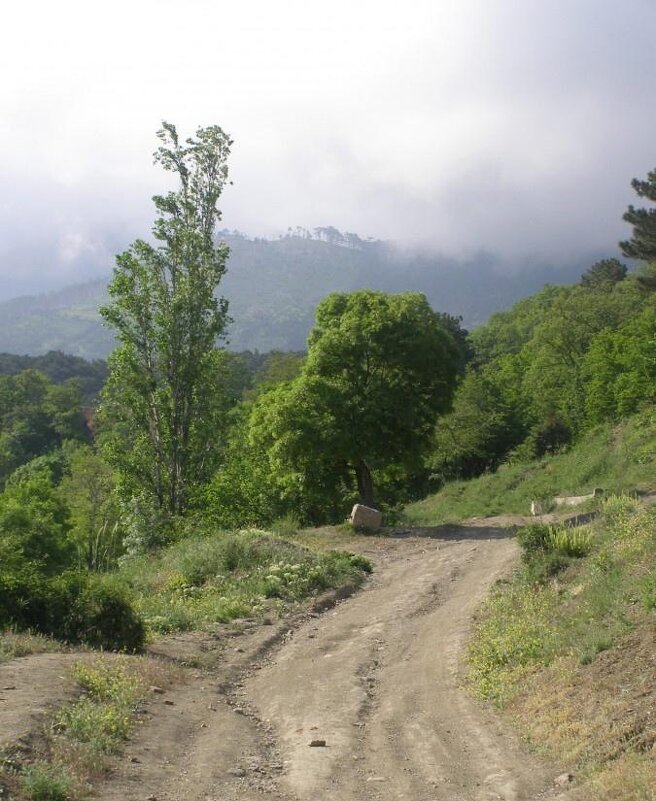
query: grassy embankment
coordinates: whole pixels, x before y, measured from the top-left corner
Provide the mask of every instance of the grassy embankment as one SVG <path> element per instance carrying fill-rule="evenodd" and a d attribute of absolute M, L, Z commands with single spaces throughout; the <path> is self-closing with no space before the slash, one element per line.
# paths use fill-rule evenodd
<path fill-rule="evenodd" d="M 599 514 L 589 525 L 578 527 L 531 525 L 517 532 L 523 554 L 522 563 L 509 580 L 499 583 L 479 613 L 469 652 L 471 690 L 501 707 L 533 747 L 575 775 L 576 781 L 568 798 L 601 801 L 656 801 L 656 507 L 648 508 L 634 497 L 611 495 L 596 503 Z M 584 494 L 599 485 L 609 492 L 634 494 L 656 488 L 656 414 L 644 413 L 613 427 L 598 428 L 568 452 L 529 464 L 507 465 L 496 473 L 472 481 L 449 484 L 441 492 L 407 509 L 412 522 L 429 525 L 471 517 L 510 513 L 528 514 L 531 499 L 546 499 L 557 494 Z"/>
<path fill-rule="evenodd" d="M 16 801 L 73 801 L 89 797 L 93 781 L 105 775 L 109 769 L 111 756 L 121 751 L 130 733 L 141 720 L 140 704 L 149 694 L 151 685 L 164 689 L 176 680 L 179 669 L 170 664 L 144 657 L 115 656 L 108 653 L 82 659 L 72 667 L 71 676 L 81 693 L 78 700 L 53 712 L 38 737 L 33 738 L 28 749 L 22 748 L 10 749 L 0 755 L 0 788 L 5 787 Z"/>
<path fill-rule="evenodd" d="M 360 585 L 371 568 L 366 559 L 343 551 L 319 551 L 306 547 L 293 539 L 284 539 L 265 531 L 255 529 L 241 532 L 213 532 L 187 537 L 155 554 L 132 559 L 119 571 L 107 579 L 126 588 L 151 635 L 183 630 L 206 629 L 237 618 L 252 617 L 281 613 L 291 604 L 324 591 L 350 584 Z"/>
<path fill-rule="evenodd" d="M 501 514 L 529 514 L 531 500 L 547 500 L 557 495 L 575 495 L 589 493 L 596 487 L 601 487 L 608 493 L 634 493 L 656 488 L 656 415 L 653 411 L 634 416 L 614 427 L 604 426 L 587 433 L 582 441 L 565 453 L 547 457 L 530 463 L 504 464 L 498 471 L 473 480 L 450 482 L 439 492 L 406 508 L 405 515 L 409 523 L 417 525 L 433 525 L 460 520 L 476 516 L 491 516 Z"/>
<path fill-rule="evenodd" d="M 612 496 L 603 502 L 599 517 L 586 527 L 532 525 L 517 533 L 524 552 L 522 564 L 510 580 L 499 584 L 480 612 L 469 654 L 471 683 L 475 692 L 504 708 L 527 739 L 536 748 L 576 775 L 578 785 L 571 797 L 599 801 L 654 801 L 656 797 L 656 511 L 627 496 Z"/>

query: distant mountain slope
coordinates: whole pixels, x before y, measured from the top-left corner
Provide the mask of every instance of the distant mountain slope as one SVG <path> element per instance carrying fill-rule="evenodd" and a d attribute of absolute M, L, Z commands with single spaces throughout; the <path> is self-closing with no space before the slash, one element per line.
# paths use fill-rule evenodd
<path fill-rule="evenodd" d="M 331 291 L 350 291 L 365 287 L 393 292 L 412 290 L 424 292 L 435 309 L 462 316 L 468 328 L 484 322 L 489 315 L 536 291 L 545 283 L 563 283 L 575 280 L 591 261 L 564 269 L 534 268 L 510 275 L 500 273 L 494 258 L 487 256 L 460 262 L 442 256 L 403 252 L 381 241 L 364 241 L 353 235 L 341 235 L 333 229 L 321 229 L 323 239 L 293 234 L 278 240 L 250 239 L 240 234 L 222 234 L 232 250 L 221 291 L 230 301 L 230 314 L 234 321 L 229 330 L 229 347 L 234 350 L 303 349 L 317 303 Z M 0 352 L 37 355 L 54 349 L 89 359 L 105 357 L 113 346 L 113 337 L 101 324 L 97 309 L 106 299 L 106 279 L 73 286 L 48 294 L 13 299 L 0 304 Z"/>

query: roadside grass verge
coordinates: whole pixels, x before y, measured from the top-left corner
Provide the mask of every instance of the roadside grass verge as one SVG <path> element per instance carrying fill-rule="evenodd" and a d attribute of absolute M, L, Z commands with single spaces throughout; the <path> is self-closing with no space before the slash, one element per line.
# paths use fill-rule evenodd
<path fill-rule="evenodd" d="M 127 589 L 137 610 L 144 620 L 150 635 L 185 630 L 207 630 L 217 623 L 225 623 L 237 618 L 255 617 L 282 611 L 288 605 L 327 590 L 349 584 L 360 585 L 371 568 L 366 559 L 349 553 L 331 550 L 319 553 L 296 542 L 282 539 L 267 531 L 253 529 L 237 532 L 209 532 L 190 536 L 154 554 L 131 559 L 115 574 L 105 579 Z"/>
<path fill-rule="evenodd" d="M 16 658 L 38 653 L 51 652 L 59 652 L 66 650 L 66 646 L 51 637 L 39 634 L 10 630 L 0 631 L 0 665 Z"/>
<path fill-rule="evenodd" d="M 603 426 L 587 433 L 582 440 L 566 452 L 527 463 L 506 463 L 494 473 L 484 475 L 474 480 L 449 482 L 437 493 L 407 507 L 404 512 L 405 520 L 414 525 L 435 525 L 476 516 L 492 516 L 500 514 L 529 514 L 532 500 L 546 501 L 557 495 L 590 493 L 597 486 L 616 494 L 645 491 L 656 486 L 656 412 L 650 411 L 631 417 L 615 427 Z"/>
<path fill-rule="evenodd" d="M 15 801 L 76 801 L 89 795 L 93 781 L 107 774 L 110 756 L 121 752 L 131 732 L 141 721 L 140 705 L 148 696 L 153 685 L 164 690 L 180 677 L 180 669 L 170 664 L 142 657 L 100 655 L 74 663 L 70 674 L 81 692 L 78 700 L 53 713 L 39 736 L 32 739 L 29 749 L 18 749 L 13 753 L 5 753 L 0 761 L 0 787 L 4 785 Z"/>
<path fill-rule="evenodd" d="M 557 526 L 534 525 L 518 532 L 523 552 L 522 565 L 509 581 L 500 582 L 479 612 L 468 655 L 470 684 L 474 693 L 497 704 L 513 718 L 523 734 L 534 746 L 576 773 L 580 784 L 573 797 L 592 797 L 606 801 L 653 801 L 656 797 L 656 698 L 655 665 L 656 633 L 656 509 L 648 509 L 633 498 L 614 496 L 603 501 L 600 516 L 592 525 L 575 530 Z"/>

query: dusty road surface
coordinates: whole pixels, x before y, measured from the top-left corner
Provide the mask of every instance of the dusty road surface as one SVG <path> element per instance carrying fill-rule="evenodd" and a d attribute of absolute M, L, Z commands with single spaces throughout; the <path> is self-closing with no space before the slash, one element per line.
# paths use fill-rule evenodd
<path fill-rule="evenodd" d="M 109 801 L 207 801 L 274 799 L 289 801 L 529 801 L 551 797 L 556 768 L 547 769 L 518 745 L 491 710 L 468 697 L 463 688 L 463 651 L 470 630 L 472 615 L 493 582 L 507 573 L 518 556 L 514 541 L 505 529 L 488 527 L 483 519 L 471 525 L 400 532 L 396 538 L 362 538 L 360 549 L 375 562 L 375 572 L 365 588 L 322 613 L 305 612 L 283 626 L 250 626 L 240 635 L 204 644 L 207 667 L 189 669 L 185 683 L 148 704 L 141 725 L 107 780 L 97 786 L 96 796 Z M 180 637 L 179 654 L 200 645 Z"/>

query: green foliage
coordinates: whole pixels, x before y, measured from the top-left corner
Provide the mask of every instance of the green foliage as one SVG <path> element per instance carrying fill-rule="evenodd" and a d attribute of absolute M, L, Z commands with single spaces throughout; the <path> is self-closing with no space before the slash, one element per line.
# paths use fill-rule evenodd
<path fill-rule="evenodd" d="M 248 424 L 248 439 L 259 453 L 284 505 L 282 511 L 293 509 L 305 520 L 338 519 L 355 498 L 374 506 L 373 480 L 395 465 L 409 473 L 419 466 L 437 414 L 448 410 L 459 360 L 456 345 L 442 318 L 431 310 L 424 296 L 410 293 L 394 296 L 364 290 L 347 295 L 331 295 L 318 306 L 315 326 L 309 340 L 308 358 L 296 380 L 280 385 L 256 399 Z"/>
<path fill-rule="evenodd" d="M 650 301 L 639 315 L 615 331 L 604 330 L 593 339 L 585 361 L 585 374 L 587 381 L 586 412 L 589 422 L 593 424 L 609 420 L 619 420 L 635 412 L 642 406 L 655 403 L 656 397 L 656 306 Z"/>
<path fill-rule="evenodd" d="M 163 545 L 172 538 L 173 520 L 166 510 L 159 507 L 151 495 L 145 492 L 141 492 L 130 497 L 121 504 L 120 511 L 120 524 L 124 534 L 122 545 L 127 559 L 139 554 L 145 553 Z"/>
<path fill-rule="evenodd" d="M 619 426 L 604 425 L 588 432 L 585 437 L 565 452 L 530 461 L 515 461 L 501 465 L 495 473 L 489 473 L 469 481 L 449 481 L 440 491 L 406 507 L 405 515 L 409 521 L 418 525 L 434 525 L 476 516 L 487 516 L 505 513 L 528 515 L 532 500 L 552 499 L 557 495 L 590 493 L 595 486 L 601 486 L 608 492 L 632 492 L 651 489 L 656 483 L 656 415 L 652 409 L 624 420 Z"/>
<path fill-rule="evenodd" d="M 470 652 L 471 677 L 476 690 L 485 697 L 504 702 L 521 688 L 521 679 L 536 667 L 550 664 L 559 657 L 575 655 L 581 664 L 588 664 L 602 651 L 614 646 L 636 621 L 635 601 L 642 598 L 645 614 L 653 609 L 656 545 L 656 514 L 633 499 L 614 496 L 603 501 L 600 517 L 591 528 L 567 529 L 562 527 L 532 526 L 519 531 L 520 542 L 525 552 L 524 564 L 508 583 L 501 584 L 486 604 L 477 625 Z M 557 583 L 550 580 L 555 573 L 543 570 L 545 559 L 554 553 L 577 557 L 577 562 L 562 563 Z"/>
<path fill-rule="evenodd" d="M 578 558 L 585 556 L 590 552 L 592 545 L 592 533 L 588 527 L 568 527 L 560 525 L 532 524 L 519 529 L 517 536 L 518 541 L 524 552 L 525 561 L 530 561 L 540 556 L 554 553 L 569 557 Z"/>
<path fill-rule="evenodd" d="M 488 377 L 487 371 L 469 371 L 459 385 L 455 396 L 453 411 L 441 418 L 435 428 L 433 446 L 426 462 L 435 479 L 441 483 L 455 478 L 466 479 L 497 468 L 504 455 L 521 439 L 524 430 L 517 417 L 516 409 L 507 401 L 498 381 Z"/>
<path fill-rule="evenodd" d="M 286 514 L 292 504 L 283 497 L 283 489 L 272 472 L 267 455 L 250 435 L 249 424 L 250 405 L 241 405 L 231 415 L 232 423 L 228 433 L 223 464 L 204 490 L 200 498 L 194 498 L 194 505 L 203 509 L 203 515 L 207 517 L 217 526 L 225 529 L 245 527 L 265 524 Z M 299 509 L 295 514 L 301 514 Z"/>
<path fill-rule="evenodd" d="M 474 353 L 473 364 L 459 386 L 454 399 L 453 411 L 436 432 L 433 450 L 427 461 L 437 481 L 470 477 L 495 468 L 508 458 L 526 460 L 563 451 L 599 421 L 619 419 L 653 401 L 656 391 L 653 364 L 653 312 L 645 308 L 645 297 L 636 275 L 625 277 L 625 267 L 611 258 L 593 265 L 584 275 L 581 286 L 548 288 L 516 305 L 512 310 L 493 316 L 487 324 L 474 331 L 470 338 Z"/>
<path fill-rule="evenodd" d="M 116 565 L 118 558 L 123 551 L 120 507 L 117 499 L 115 475 L 98 453 L 91 446 L 82 445 L 68 450 L 67 470 L 58 487 L 58 494 L 69 508 L 71 529 L 70 536 L 78 552 L 78 564 L 84 564 L 89 570 L 106 570 Z"/>
<path fill-rule="evenodd" d="M 88 361 L 77 356 L 73 356 L 61 351 L 51 350 L 43 355 L 37 356 L 20 356 L 13 353 L 0 353 L 0 375 L 13 375 L 28 370 L 35 370 L 43 374 L 55 384 L 60 384 L 71 379 L 77 379 L 81 388 L 83 401 L 88 404 L 97 398 L 107 375 L 107 367 L 105 362 L 101 360 Z"/>
<path fill-rule="evenodd" d="M 50 453 L 60 447 L 66 439 L 85 441 L 90 438 L 81 404 L 80 385 L 74 380 L 67 381 L 60 385 L 55 385 L 43 375 L 31 369 L 14 375 L 0 375 L 0 489 L 14 470 L 36 457 Z"/>
<path fill-rule="evenodd" d="M 21 778 L 21 789 L 30 801 L 69 801 L 72 783 L 63 766 L 42 762 L 37 762 L 26 767 Z"/>
<path fill-rule="evenodd" d="M 92 646 L 116 650 L 136 651 L 143 645 L 145 634 L 143 624 L 122 588 L 111 585 L 85 572 L 69 571 L 48 579 L 28 562 L 17 564 L 3 565 L 0 571 L 0 628 L 13 627 L 37 631 L 71 643 L 85 643 Z"/>
<path fill-rule="evenodd" d="M 513 688 L 516 683 L 532 665 L 545 661 L 551 655 L 556 634 L 555 621 L 556 598 L 548 587 L 534 587 L 516 580 L 509 584 L 501 585 L 484 605 L 469 652 L 470 678 L 479 694 L 483 697 L 498 701 L 503 699 Z"/>
<path fill-rule="evenodd" d="M 272 521 L 270 528 L 275 535 L 284 539 L 292 537 L 298 533 L 302 526 L 302 523 L 298 515 L 292 512 L 289 512 L 284 515 Z"/>
<path fill-rule="evenodd" d="M 100 310 L 105 322 L 116 331 L 120 344 L 109 359 L 109 378 L 103 394 L 105 427 L 104 452 L 121 476 L 125 496 L 148 492 L 158 507 L 177 515 L 186 508 L 193 486 L 208 477 L 221 450 L 217 447 L 226 406 L 221 381 L 229 359 L 215 347 L 217 339 L 223 335 L 227 320 L 227 301 L 216 298 L 216 290 L 226 269 L 228 246 L 213 243 L 215 226 L 220 214 L 216 206 L 227 179 L 227 159 L 232 141 L 218 126 L 197 130 L 196 136 L 181 143 L 174 125 L 164 123 L 158 135 L 163 144 L 155 154 L 155 161 L 178 178 L 178 190 L 153 198 L 158 214 L 152 231 L 159 244 L 157 248 L 139 239 L 119 257 L 109 289 L 110 302 Z"/>
<path fill-rule="evenodd" d="M 303 352 L 288 352 L 272 351 L 265 356 L 262 366 L 255 375 L 255 386 L 260 393 L 277 385 L 297 378 L 301 371 L 306 358 Z"/>
<path fill-rule="evenodd" d="M 70 535 L 70 525 L 68 509 L 59 496 L 50 479 L 48 471 L 38 470 L 11 484 L 0 495 L 0 549 L 5 557 L 0 563 L 0 573 L 12 562 L 19 560 L 30 564 L 46 575 L 54 575 L 72 562 L 75 555 L 75 547 Z"/>
<path fill-rule="evenodd" d="M 627 257 L 648 262 L 656 262 L 656 208 L 636 208 L 630 205 L 622 218 L 633 227 L 632 239 L 619 243 L 623 253 Z M 632 186 L 640 198 L 645 198 L 652 203 L 656 203 L 656 169 L 648 173 L 647 180 L 633 179 Z"/>
<path fill-rule="evenodd" d="M 122 657 L 111 661 L 79 662 L 74 665 L 71 674 L 76 683 L 85 691 L 85 695 L 73 705 L 65 707 L 55 716 L 55 729 L 68 740 L 86 747 L 87 751 L 95 758 L 118 752 L 123 745 L 134 725 L 134 706 L 147 694 L 147 686 L 137 668 L 129 665 Z"/>
<path fill-rule="evenodd" d="M 90 699 L 83 699 L 73 706 L 65 709 L 58 715 L 56 722 L 58 726 L 71 740 L 89 745 L 92 751 L 102 754 L 108 754 L 117 752 L 127 737 L 132 727 L 132 720 L 129 708 L 119 707 L 113 704 L 101 705 Z"/>
<path fill-rule="evenodd" d="M 114 580 L 130 589 L 138 608 L 152 631 L 166 632 L 196 628 L 210 628 L 218 622 L 226 622 L 235 618 L 261 614 L 271 609 L 271 598 L 283 602 L 293 602 L 332 587 L 338 587 L 348 583 L 359 584 L 371 567 L 367 560 L 347 553 L 333 551 L 319 554 L 292 542 L 288 542 L 261 530 L 249 530 L 235 533 L 208 531 L 205 535 L 188 537 L 160 551 L 156 557 L 134 559 L 124 565 Z"/>
<path fill-rule="evenodd" d="M 640 593 L 643 606 L 648 611 L 656 611 L 656 572 L 653 573 L 644 577 L 640 586 Z"/>
<path fill-rule="evenodd" d="M 581 277 L 581 285 L 589 289 L 608 291 L 612 289 L 613 285 L 623 280 L 627 274 L 627 267 L 616 259 L 612 258 L 610 259 L 604 259 L 592 265 Z"/>

